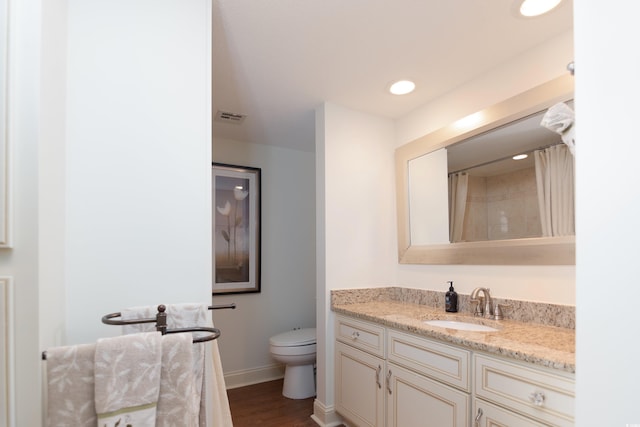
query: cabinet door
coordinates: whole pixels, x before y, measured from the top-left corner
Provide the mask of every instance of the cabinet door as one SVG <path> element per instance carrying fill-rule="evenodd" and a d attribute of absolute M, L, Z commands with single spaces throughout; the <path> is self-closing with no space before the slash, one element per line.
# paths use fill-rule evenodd
<path fill-rule="evenodd" d="M 539 427 L 543 425 L 538 422 L 535 422 L 530 419 L 513 412 L 504 409 L 484 401 L 475 398 L 473 413 L 474 422 L 473 427 Z"/>
<path fill-rule="evenodd" d="M 335 358 L 335 377 L 336 411 L 355 425 L 360 427 L 371 426 L 384 427 L 384 392 L 383 388 L 385 364 L 384 360 L 342 343 L 336 341 Z"/>
<path fill-rule="evenodd" d="M 387 394 L 387 427 L 466 427 L 470 425 L 469 415 L 470 407 L 470 398 L 468 394 L 432 380 L 394 364 L 388 362 L 385 377 L 385 390 Z"/>

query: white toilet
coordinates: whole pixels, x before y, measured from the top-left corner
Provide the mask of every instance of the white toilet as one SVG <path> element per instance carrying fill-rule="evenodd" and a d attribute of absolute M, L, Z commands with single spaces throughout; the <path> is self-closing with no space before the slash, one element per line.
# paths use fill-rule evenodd
<path fill-rule="evenodd" d="M 282 396 L 293 399 L 305 399 L 316 395 L 314 368 L 316 357 L 316 328 L 305 328 L 290 331 L 278 334 L 270 338 L 270 353 L 275 360 L 286 365 Z"/>

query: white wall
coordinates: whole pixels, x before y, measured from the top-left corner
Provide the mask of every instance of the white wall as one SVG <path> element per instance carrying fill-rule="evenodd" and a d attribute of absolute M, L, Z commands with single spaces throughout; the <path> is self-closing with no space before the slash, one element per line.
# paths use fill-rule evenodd
<path fill-rule="evenodd" d="M 211 277 L 211 186 L 210 182 L 211 134 L 211 5 L 209 1 L 149 0 L 75 0 L 69 2 L 68 29 L 66 176 L 66 207 L 65 266 L 68 343 L 90 342 L 100 336 L 120 334 L 120 328 L 100 324 L 101 316 L 130 306 L 209 301 Z"/>
<path fill-rule="evenodd" d="M 638 109 L 636 100 L 640 95 L 640 57 L 634 54 L 640 33 L 637 23 L 638 5 L 618 1 L 614 2 L 575 2 L 576 60 L 576 118 L 577 230 L 577 412 L 576 425 L 588 427 L 640 425 L 640 409 L 637 396 L 640 374 L 637 354 L 640 323 L 636 306 L 640 298 L 640 287 L 638 283 L 638 245 L 640 231 L 636 224 L 640 215 L 640 188 L 638 184 Z"/>
<path fill-rule="evenodd" d="M 269 352 L 269 338 L 274 335 L 298 327 L 315 327 L 315 169 L 313 153 L 223 139 L 216 139 L 213 143 L 213 161 L 223 163 L 261 168 L 262 186 L 262 212 L 261 293 L 214 296 L 214 304 L 237 303 L 237 309 L 214 311 L 214 323 L 222 332 L 219 343 L 226 383 L 230 387 L 271 379 L 282 375 L 282 367 L 272 359 Z"/>
<path fill-rule="evenodd" d="M 498 64 L 492 69 L 405 116 L 397 120 L 397 146 L 402 145 L 459 119 L 525 91 L 565 73 L 567 64 L 573 59 L 573 32 L 567 32 L 549 40 L 502 64 Z"/>
<path fill-rule="evenodd" d="M 100 336 L 120 334 L 119 328 L 100 325 L 101 315 L 129 305 L 187 301 L 210 302 L 211 264 L 211 197 L 210 174 L 211 142 L 211 6 L 208 0 L 178 1 L 21 0 L 12 2 L 10 108 L 9 134 L 12 147 L 12 190 L 14 194 L 14 249 L 0 251 L 0 275 L 14 277 L 15 368 L 15 426 L 42 426 L 41 351 L 52 345 L 93 341 Z"/>
<path fill-rule="evenodd" d="M 329 412 L 334 401 L 333 384 L 333 314 L 330 310 L 329 294 L 332 289 L 375 287 L 389 286 L 395 282 L 395 234 L 389 231 L 395 229 L 394 176 L 393 158 L 394 142 L 394 126 L 392 121 L 354 111 L 334 104 L 327 103 L 316 110 L 316 197 L 318 253 L 317 258 L 317 322 L 318 326 L 317 372 L 317 400 Z"/>
<path fill-rule="evenodd" d="M 455 120 L 492 105 L 566 73 L 566 65 L 573 60 L 573 38 L 571 33 L 565 33 L 545 43 L 469 82 L 397 121 L 397 146 L 401 145 L 441 127 Z M 477 286 L 489 287 L 495 297 L 575 305 L 575 266 L 439 266 L 397 265 L 397 285 L 408 287 L 446 291 L 446 282 L 452 279 L 458 292 L 468 294 Z M 391 198 L 388 203 L 394 203 Z"/>

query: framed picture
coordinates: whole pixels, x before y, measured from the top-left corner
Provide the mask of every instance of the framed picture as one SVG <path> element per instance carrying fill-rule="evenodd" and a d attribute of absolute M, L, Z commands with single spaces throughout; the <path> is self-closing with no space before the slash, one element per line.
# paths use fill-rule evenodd
<path fill-rule="evenodd" d="M 260 292 L 261 206 L 261 169 L 217 163 L 213 163 L 212 183 L 213 191 L 213 294 L 225 294 L 255 292 Z"/>

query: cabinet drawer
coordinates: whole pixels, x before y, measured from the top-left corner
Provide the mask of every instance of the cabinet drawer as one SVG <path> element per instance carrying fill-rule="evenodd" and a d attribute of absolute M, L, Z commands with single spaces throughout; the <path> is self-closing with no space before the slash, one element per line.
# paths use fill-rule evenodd
<path fill-rule="evenodd" d="M 500 405 L 554 426 L 573 426 L 574 410 L 574 397 L 575 384 L 573 378 L 556 374 L 546 370 L 529 367 L 481 355 L 474 355 L 475 367 L 475 377 L 474 386 L 476 396 L 496 403 Z"/>
<path fill-rule="evenodd" d="M 516 427 L 540 427 L 540 422 L 532 420 L 517 413 L 508 411 L 490 403 L 475 398 L 472 413 L 472 418 L 476 423 L 473 427 L 499 427 L 503 426 Z"/>
<path fill-rule="evenodd" d="M 388 334 L 388 360 L 468 392 L 470 391 L 470 352 L 462 349 L 444 344 L 425 338 L 390 330 Z"/>
<path fill-rule="evenodd" d="M 336 339 L 340 341 L 380 357 L 384 358 L 384 327 L 363 321 L 337 315 L 335 325 L 335 333 Z"/>

